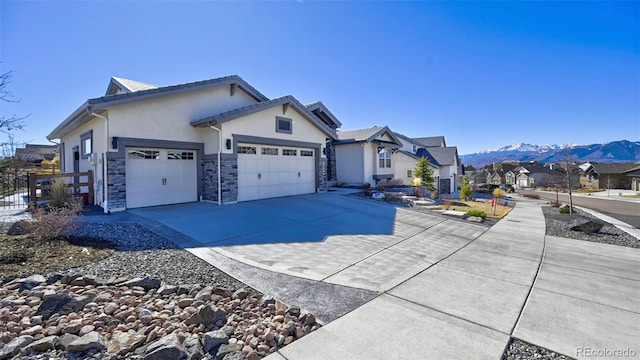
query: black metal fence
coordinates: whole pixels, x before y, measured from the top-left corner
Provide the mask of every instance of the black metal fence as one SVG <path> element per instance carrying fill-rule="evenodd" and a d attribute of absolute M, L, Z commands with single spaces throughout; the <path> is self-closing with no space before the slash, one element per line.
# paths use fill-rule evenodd
<path fill-rule="evenodd" d="M 5 171 L 0 173 L 0 209 L 26 208 L 29 200 L 29 173 L 25 171 Z"/>

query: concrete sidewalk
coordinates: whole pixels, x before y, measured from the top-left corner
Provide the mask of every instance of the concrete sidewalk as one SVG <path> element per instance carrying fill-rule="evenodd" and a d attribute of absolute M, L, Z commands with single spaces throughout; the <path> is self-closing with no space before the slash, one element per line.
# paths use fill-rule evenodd
<path fill-rule="evenodd" d="M 546 239 L 544 217 L 537 202 L 519 201 L 515 209 L 501 221 L 476 239 L 444 259 L 346 315 L 269 356 L 268 360 L 346 359 L 499 359 L 512 336 L 575 358 L 594 358 L 593 354 L 605 355 L 598 358 L 611 358 L 612 351 L 626 351 L 637 358 L 640 351 L 637 340 L 640 336 L 640 311 L 637 300 L 640 296 L 640 250 L 553 237 Z"/>

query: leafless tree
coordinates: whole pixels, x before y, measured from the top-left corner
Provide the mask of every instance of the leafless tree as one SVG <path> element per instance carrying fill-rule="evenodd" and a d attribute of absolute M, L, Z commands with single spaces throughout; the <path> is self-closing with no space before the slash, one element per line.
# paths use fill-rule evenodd
<path fill-rule="evenodd" d="M 13 71 L 9 71 L 4 73 L 0 74 L 0 100 L 6 102 L 16 103 L 20 101 L 20 99 L 15 99 L 13 94 L 7 88 L 11 82 L 13 75 Z M 24 126 L 23 120 L 29 115 L 23 117 L 19 117 L 15 114 L 7 117 L 3 114 L 0 114 L 0 131 L 10 131 L 18 129 L 22 129 Z"/>
<path fill-rule="evenodd" d="M 569 195 L 569 210 L 571 215 L 573 212 L 572 190 L 577 187 L 576 183 L 575 178 L 579 177 L 579 170 L 578 166 L 574 160 L 573 162 L 572 151 L 572 146 L 567 146 L 563 151 L 563 158 L 561 162 L 563 168 L 565 172 L 565 185 Z"/>

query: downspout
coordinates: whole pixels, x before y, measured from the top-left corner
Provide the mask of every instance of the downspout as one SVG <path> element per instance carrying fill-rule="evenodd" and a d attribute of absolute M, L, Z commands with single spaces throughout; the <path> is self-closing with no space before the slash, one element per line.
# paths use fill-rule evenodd
<path fill-rule="evenodd" d="M 109 149 L 108 138 L 109 140 L 109 125 L 108 118 L 96 113 L 92 108 L 90 111 L 91 115 L 95 116 L 104 120 L 105 128 L 104 144 L 105 148 L 105 157 L 103 157 L 102 166 L 102 188 L 103 206 L 103 210 L 105 214 L 109 213 L 108 207 L 108 203 L 106 195 L 106 182 L 107 184 L 106 178 L 105 165 L 106 167 L 105 160 L 106 154 Z"/>
<path fill-rule="evenodd" d="M 222 141 L 222 137 L 221 130 L 211 125 L 210 121 L 208 124 L 210 128 L 215 130 L 218 132 L 219 138 L 219 144 L 217 156 L 217 167 L 218 187 L 217 185 L 218 193 L 218 206 L 222 206 L 221 195 L 222 192 L 221 187 L 221 161 Z"/>

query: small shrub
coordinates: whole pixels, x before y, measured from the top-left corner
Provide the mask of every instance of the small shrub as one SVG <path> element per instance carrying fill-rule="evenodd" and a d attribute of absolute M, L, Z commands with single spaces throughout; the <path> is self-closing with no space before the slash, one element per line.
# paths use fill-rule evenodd
<path fill-rule="evenodd" d="M 400 179 L 390 179 L 388 182 L 389 186 L 401 186 L 403 183 L 404 182 Z"/>
<path fill-rule="evenodd" d="M 78 207 L 62 207 L 58 208 L 49 206 L 47 207 L 39 207 L 32 210 L 31 214 L 32 220 L 25 224 L 26 231 L 43 240 L 49 240 L 58 238 L 78 228 L 79 224 L 77 219 Z"/>
<path fill-rule="evenodd" d="M 67 185 L 65 181 L 61 179 L 53 181 L 50 190 L 50 200 L 49 205 L 57 208 L 64 207 L 72 205 L 73 199 L 72 195 L 69 193 Z"/>
<path fill-rule="evenodd" d="M 569 214 L 573 212 L 569 205 L 565 206 L 563 206 L 559 207 L 559 212 L 562 214 Z"/>
<path fill-rule="evenodd" d="M 385 201 L 388 202 L 400 202 L 402 199 L 402 193 L 395 193 L 385 192 L 384 195 Z"/>
<path fill-rule="evenodd" d="M 371 196 L 371 184 L 369 183 L 364 183 L 362 186 L 363 191 L 364 195 L 368 197 Z"/>
<path fill-rule="evenodd" d="M 466 184 L 462 186 L 460 192 L 460 200 L 467 201 L 471 201 L 473 197 L 473 191 L 472 187 L 468 184 Z"/>
<path fill-rule="evenodd" d="M 452 200 L 447 198 L 446 199 L 442 199 L 442 201 L 444 205 L 446 210 L 449 210 L 452 204 Z"/>
<path fill-rule="evenodd" d="M 523 196 L 528 198 L 535 199 L 540 199 L 540 196 L 537 194 L 524 194 Z"/>
<path fill-rule="evenodd" d="M 502 190 L 499 188 L 495 188 L 493 192 L 493 196 L 496 198 L 501 198 L 503 194 L 502 195 Z"/>
<path fill-rule="evenodd" d="M 478 217 L 485 219 L 487 215 L 484 211 L 475 209 L 471 209 L 473 210 L 469 210 L 467 213 L 469 216 Z"/>

